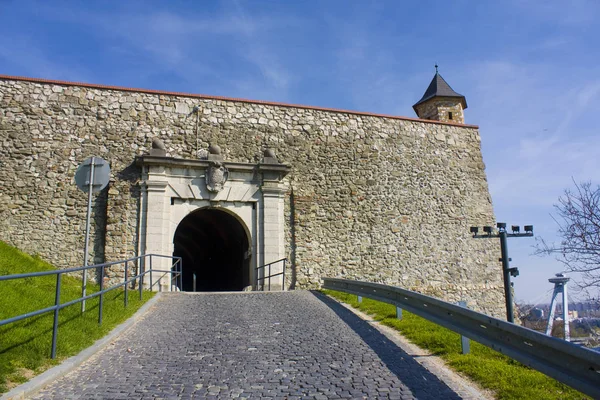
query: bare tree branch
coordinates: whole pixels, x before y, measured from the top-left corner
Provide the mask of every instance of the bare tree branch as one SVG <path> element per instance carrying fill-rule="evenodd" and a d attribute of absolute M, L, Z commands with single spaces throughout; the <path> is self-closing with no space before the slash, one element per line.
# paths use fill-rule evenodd
<path fill-rule="evenodd" d="M 581 279 L 575 282 L 579 288 L 600 288 L 600 186 L 593 187 L 590 181 L 578 184 L 574 181 L 575 190 L 566 189 L 554 207 L 555 213 L 552 217 L 558 226 L 558 235 L 561 243 L 548 243 L 542 238 L 537 239 L 535 255 L 552 255 L 565 266 L 565 271 L 580 273 Z"/>

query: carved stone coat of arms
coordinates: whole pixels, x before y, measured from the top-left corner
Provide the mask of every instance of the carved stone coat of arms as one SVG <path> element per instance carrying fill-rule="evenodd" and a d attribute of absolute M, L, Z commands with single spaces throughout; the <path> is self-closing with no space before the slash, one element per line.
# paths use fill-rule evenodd
<path fill-rule="evenodd" d="M 223 166 L 222 162 L 211 162 L 209 166 L 206 171 L 206 185 L 207 189 L 211 192 L 218 192 L 223 189 L 224 185 L 228 178 L 229 172 L 227 168 Z"/>

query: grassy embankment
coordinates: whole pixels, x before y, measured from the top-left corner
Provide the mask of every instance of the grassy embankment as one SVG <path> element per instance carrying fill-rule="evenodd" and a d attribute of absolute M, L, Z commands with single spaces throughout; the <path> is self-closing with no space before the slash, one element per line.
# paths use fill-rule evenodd
<path fill-rule="evenodd" d="M 133 291 L 128 294 L 129 303 L 127 308 L 124 307 L 123 290 L 115 289 L 104 296 L 103 317 L 103 324 L 98 326 L 98 298 L 86 301 L 86 312 L 82 314 L 80 302 L 60 310 L 56 360 L 50 359 L 53 316 L 52 312 L 0 327 L 0 394 L 40 373 L 64 359 L 77 353 L 91 345 L 133 314 L 145 301 L 152 297 L 152 293 L 144 292 L 143 301 L 139 301 L 138 293 Z M 56 275 L 43 277 L 31 278 L 0 282 L 0 320 L 54 305 L 56 281 Z M 52 270 L 53 266 L 36 257 L 29 256 L 0 241 L 0 275 L 23 273 Z M 81 296 L 81 280 L 70 276 L 62 276 L 61 304 Z M 88 294 L 99 290 L 98 285 L 89 284 L 87 288 Z"/>
<path fill-rule="evenodd" d="M 483 387 L 494 392 L 497 399 L 542 399 L 546 400 L 589 399 L 585 395 L 555 380 L 489 348 L 476 342 L 472 341 L 470 354 L 463 355 L 461 351 L 460 335 L 408 312 L 404 311 L 402 320 L 397 320 L 395 306 L 365 298 L 360 305 L 357 300 L 357 296 L 329 290 L 323 290 L 323 292 L 368 314 L 381 323 L 398 331 L 405 337 L 418 346 L 427 350 L 443 359 L 449 366 Z"/>

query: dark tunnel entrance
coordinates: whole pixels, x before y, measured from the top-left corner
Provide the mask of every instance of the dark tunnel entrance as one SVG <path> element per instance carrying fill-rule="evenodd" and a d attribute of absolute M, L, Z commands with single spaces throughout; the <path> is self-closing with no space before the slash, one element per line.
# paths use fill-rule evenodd
<path fill-rule="evenodd" d="M 178 226 L 174 236 L 174 256 L 182 257 L 183 270 L 181 291 L 193 291 L 193 277 L 196 276 L 196 291 L 239 291 L 250 285 L 250 263 L 249 240 L 243 225 L 233 215 L 218 209 L 206 208 L 191 213 L 182 220 Z"/>

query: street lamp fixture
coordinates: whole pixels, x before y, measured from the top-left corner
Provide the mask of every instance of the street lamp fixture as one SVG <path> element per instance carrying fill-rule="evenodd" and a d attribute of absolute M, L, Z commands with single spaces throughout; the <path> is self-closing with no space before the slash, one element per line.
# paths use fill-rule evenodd
<path fill-rule="evenodd" d="M 520 274 L 517 267 L 510 268 L 509 265 L 510 258 L 508 257 L 507 242 L 508 237 L 533 237 L 533 225 L 526 225 L 522 228 L 526 233 L 520 233 L 520 226 L 514 225 L 511 226 L 512 233 L 508 233 L 506 229 L 506 223 L 497 223 L 496 226 L 498 230 L 496 234 L 492 234 L 492 226 L 484 226 L 483 231 L 487 234 L 483 235 L 478 235 L 478 227 L 470 227 L 470 231 L 473 235 L 473 238 L 500 238 L 501 252 L 501 258 L 499 259 L 502 263 L 505 297 L 506 302 L 507 320 L 512 323 L 514 322 L 514 318 L 513 303 L 510 277 L 516 277 Z"/>

